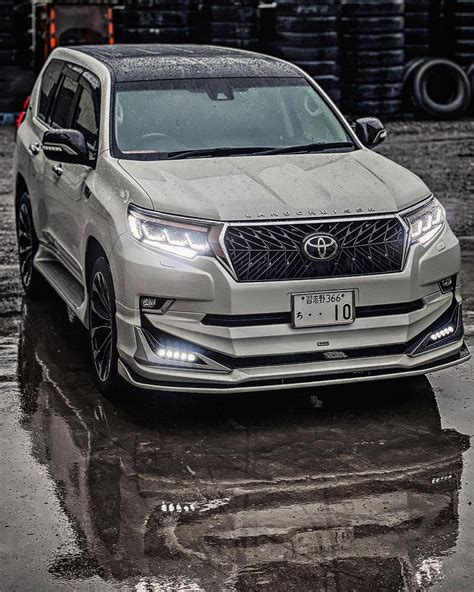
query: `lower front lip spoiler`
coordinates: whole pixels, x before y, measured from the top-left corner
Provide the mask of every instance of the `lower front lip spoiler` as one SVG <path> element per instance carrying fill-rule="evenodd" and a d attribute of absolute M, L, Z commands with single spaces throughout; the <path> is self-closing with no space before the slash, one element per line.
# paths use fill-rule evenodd
<path fill-rule="evenodd" d="M 213 384 L 194 382 L 182 383 L 159 381 L 152 381 L 144 379 L 133 372 L 119 359 L 119 372 L 126 381 L 137 388 L 156 391 L 211 394 L 227 394 L 244 393 L 255 391 L 268 391 L 306 388 L 355 383 L 374 380 L 382 380 L 416 376 L 452 367 L 469 359 L 472 355 L 464 342 L 458 352 L 448 356 L 419 366 L 411 369 L 365 370 L 323 376 L 316 378 L 310 375 L 290 378 L 281 378 L 243 381 L 240 385 L 221 383 Z"/>

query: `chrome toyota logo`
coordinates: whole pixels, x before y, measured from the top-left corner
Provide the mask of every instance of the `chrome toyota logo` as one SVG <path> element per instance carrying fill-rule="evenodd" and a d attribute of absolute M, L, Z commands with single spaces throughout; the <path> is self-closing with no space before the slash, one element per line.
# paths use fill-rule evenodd
<path fill-rule="evenodd" d="M 336 256 L 339 250 L 339 244 L 335 238 L 326 234 L 316 234 L 306 237 L 303 243 L 303 251 L 310 259 L 323 261 L 332 259 Z"/>

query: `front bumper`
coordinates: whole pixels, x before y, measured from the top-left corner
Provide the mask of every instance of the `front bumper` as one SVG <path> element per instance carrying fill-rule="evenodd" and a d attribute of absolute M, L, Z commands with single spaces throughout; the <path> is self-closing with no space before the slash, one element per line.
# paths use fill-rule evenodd
<path fill-rule="evenodd" d="M 443 278 L 458 273 L 460 266 L 459 243 L 447 226 L 445 230 L 429 247 L 415 246 L 410 249 L 403 271 L 392 274 L 259 283 L 239 283 L 215 260 L 203 257 L 189 263 L 136 244 L 127 234 L 117 241 L 111 262 L 117 298 L 117 315 L 119 371 L 127 381 L 141 388 L 179 392 L 226 393 L 307 387 L 422 374 L 457 364 L 471 356 L 463 342 L 462 327 L 434 348 L 422 349 L 413 347 L 460 304 L 459 293 L 441 293 L 438 283 Z M 292 292 L 331 290 L 355 290 L 356 318 L 354 324 L 341 326 L 294 329 L 288 321 Z M 163 335 L 188 350 L 199 352 L 213 363 L 205 367 L 184 367 L 161 364 L 154 354 L 154 347 Z M 139 310 L 139 299 L 143 294 L 173 301 L 164 314 L 150 314 Z M 248 320 L 235 324 L 241 317 Z"/>
<path fill-rule="evenodd" d="M 122 360 L 119 361 L 119 373 L 129 383 L 138 388 L 150 390 L 210 394 L 226 393 L 231 394 L 259 391 L 268 391 L 305 388 L 416 376 L 451 367 L 468 360 L 472 356 L 462 339 L 448 348 L 444 348 L 442 357 L 428 354 L 415 361 L 407 356 L 383 356 L 359 359 L 355 362 L 348 363 L 344 361 L 308 364 L 286 365 L 270 368 L 250 368 L 235 370 L 223 378 L 200 374 L 172 376 L 169 372 L 149 372 L 142 367 L 139 374 L 128 368 Z"/>

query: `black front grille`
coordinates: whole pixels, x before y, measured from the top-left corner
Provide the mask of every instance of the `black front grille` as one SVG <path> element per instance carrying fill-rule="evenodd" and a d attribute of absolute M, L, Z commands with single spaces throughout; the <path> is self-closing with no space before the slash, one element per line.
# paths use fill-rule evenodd
<path fill-rule="evenodd" d="M 238 281 L 269 281 L 378 274 L 398 272 L 402 270 L 405 241 L 405 228 L 397 217 L 373 218 L 362 220 L 318 221 L 307 223 L 270 224 L 229 226 L 226 231 L 224 242 Z M 339 251 L 333 259 L 322 261 L 311 260 L 302 249 L 304 238 L 316 233 L 322 233 L 334 237 L 339 244 Z"/>

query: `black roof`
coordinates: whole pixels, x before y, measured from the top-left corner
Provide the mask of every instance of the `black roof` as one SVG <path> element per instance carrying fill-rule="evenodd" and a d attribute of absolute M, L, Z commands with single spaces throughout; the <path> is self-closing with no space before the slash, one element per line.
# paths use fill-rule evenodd
<path fill-rule="evenodd" d="M 160 44 L 122 45 L 96 45 L 76 47 L 72 49 L 93 57 L 107 66 L 116 82 L 187 78 L 246 77 L 300 77 L 300 73 L 290 65 L 272 57 L 243 50 L 212 46 L 198 45 L 168 45 Z"/>

